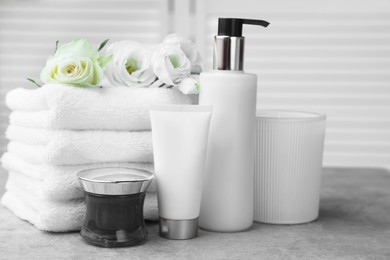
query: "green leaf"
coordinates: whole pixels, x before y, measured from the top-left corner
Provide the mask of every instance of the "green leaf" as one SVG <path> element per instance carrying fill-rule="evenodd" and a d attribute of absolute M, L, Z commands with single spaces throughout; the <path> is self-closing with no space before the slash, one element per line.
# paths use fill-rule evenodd
<path fill-rule="evenodd" d="M 200 84 L 199 83 L 195 83 L 195 87 L 196 91 L 200 91 Z"/>
<path fill-rule="evenodd" d="M 54 54 L 57 52 L 59 41 L 57 40 L 56 42 Z"/>
<path fill-rule="evenodd" d="M 43 87 L 34 80 L 30 78 L 28 78 L 26 79 L 33 83 L 38 87 L 41 88 L 39 87 Z"/>
<path fill-rule="evenodd" d="M 104 48 L 107 43 L 109 40 L 110 39 L 107 39 L 101 43 L 98 49 L 98 51 L 99 51 Z"/>

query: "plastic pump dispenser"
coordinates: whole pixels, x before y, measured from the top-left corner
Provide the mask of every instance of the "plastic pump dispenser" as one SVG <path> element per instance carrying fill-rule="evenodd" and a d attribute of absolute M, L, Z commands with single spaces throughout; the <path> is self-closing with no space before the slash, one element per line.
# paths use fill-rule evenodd
<path fill-rule="evenodd" d="M 233 18 L 219 18 L 218 33 L 215 37 L 214 48 L 213 70 L 222 70 L 243 71 L 244 49 L 245 38 L 242 35 L 242 30 L 243 24 L 247 24 L 258 25 L 266 27 L 270 24 L 266 21 L 260 20 L 247 19 Z"/>
<path fill-rule="evenodd" d="M 252 226 L 254 214 L 254 133 L 256 106 L 257 84 L 257 75 L 243 73 L 244 53 L 244 38 L 242 34 L 242 28 L 244 24 L 258 25 L 266 27 L 270 24 L 262 20 L 231 18 L 219 18 L 218 35 L 214 37 L 214 59 L 212 72 L 201 73 L 200 78 L 201 89 L 199 99 L 200 105 L 213 105 L 213 115 L 210 125 L 206 167 L 207 181 L 204 188 L 200 217 L 200 227 L 207 230 L 223 232 L 232 232 L 245 230 Z"/>

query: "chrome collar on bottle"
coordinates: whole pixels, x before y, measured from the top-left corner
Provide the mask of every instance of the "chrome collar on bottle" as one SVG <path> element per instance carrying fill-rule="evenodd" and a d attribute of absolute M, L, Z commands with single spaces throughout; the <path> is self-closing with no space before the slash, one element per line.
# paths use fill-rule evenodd
<path fill-rule="evenodd" d="M 244 37 L 217 36 L 214 36 L 214 49 L 213 70 L 226 70 L 239 71 L 243 71 L 244 49 Z"/>

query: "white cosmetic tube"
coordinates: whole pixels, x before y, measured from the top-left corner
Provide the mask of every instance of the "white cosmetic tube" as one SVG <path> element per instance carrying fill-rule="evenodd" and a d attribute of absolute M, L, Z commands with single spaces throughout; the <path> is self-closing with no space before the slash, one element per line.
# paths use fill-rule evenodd
<path fill-rule="evenodd" d="M 198 228 L 198 219 L 200 211 L 201 198 L 207 149 L 209 127 L 212 111 L 212 106 L 183 105 L 157 105 L 150 108 L 152 130 L 155 171 L 155 178 L 157 185 L 158 200 L 160 221 L 160 236 L 171 239 L 189 239 L 197 236 Z"/>

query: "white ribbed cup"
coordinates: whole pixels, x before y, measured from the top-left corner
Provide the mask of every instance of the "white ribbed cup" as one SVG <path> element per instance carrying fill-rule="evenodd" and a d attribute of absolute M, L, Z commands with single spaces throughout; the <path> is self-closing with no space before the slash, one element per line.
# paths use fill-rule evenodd
<path fill-rule="evenodd" d="M 318 217 L 323 151 L 326 122 L 326 115 L 308 112 L 280 110 L 257 110 L 256 131 L 255 185 L 255 221 L 276 224 L 295 224 L 313 221 Z"/>

